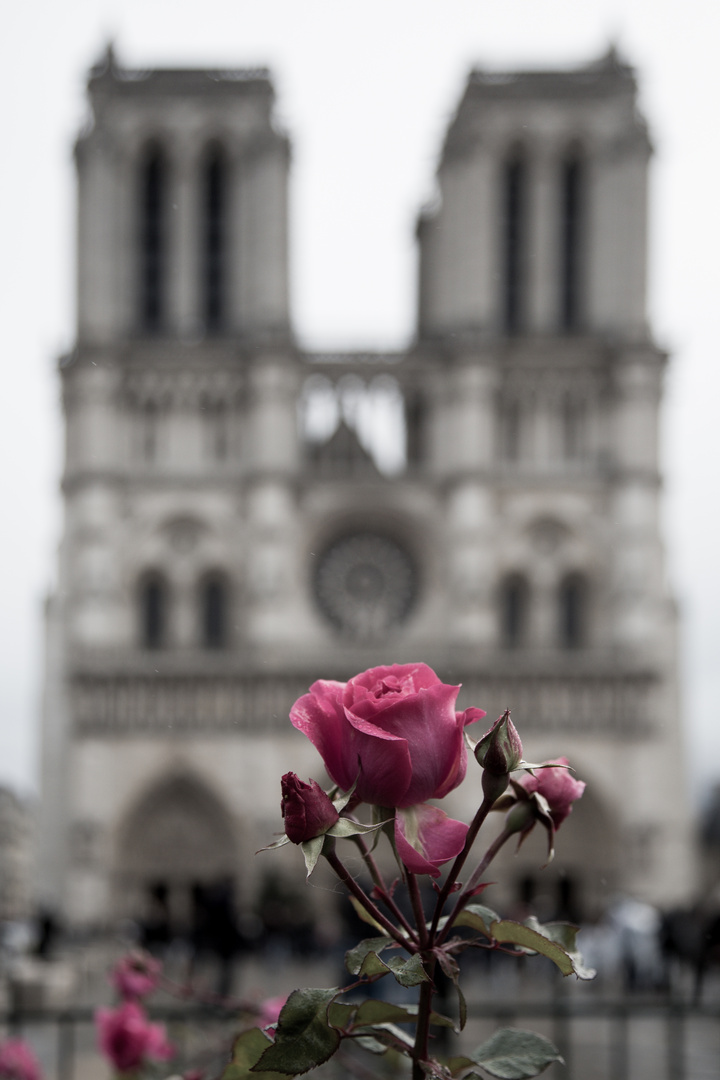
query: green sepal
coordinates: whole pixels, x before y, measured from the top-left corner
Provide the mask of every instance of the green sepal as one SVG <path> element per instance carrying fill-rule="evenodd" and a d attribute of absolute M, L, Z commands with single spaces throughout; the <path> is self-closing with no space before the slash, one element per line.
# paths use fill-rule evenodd
<path fill-rule="evenodd" d="M 255 854 L 258 854 L 264 851 L 277 849 L 291 842 L 290 841 L 287 835 L 283 834 L 281 838 L 274 842 L 259 849 Z"/>
<path fill-rule="evenodd" d="M 285 1080 L 286 1074 L 281 1072 L 265 1071 L 255 1071 L 254 1067 L 266 1049 L 272 1046 L 272 1042 L 258 1027 L 254 1027 L 237 1037 L 233 1046 L 232 1060 L 221 1075 L 220 1080 Z"/>
<path fill-rule="evenodd" d="M 299 845 L 302 851 L 306 867 L 306 878 L 309 878 L 316 866 L 322 852 L 326 836 L 322 834 L 318 836 L 303 842 Z"/>
<path fill-rule="evenodd" d="M 360 769 L 350 789 L 346 792 L 342 793 L 336 798 L 336 794 L 340 789 L 336 787 L 328 793 L 333 803 L 335 810 L 339 813 L 343 810 L 350 801 L 355 791 L 360 775 Z"/>
<path fill-rule="evenodd" d="M 328 1007 L 340 990 L 336 988 L 325 989 L 305 988 L 291 993 L 281 1011 L 276 1028 L 275 1039 L 262 1054 L 251 1075 L 264 1070 L 274 1071 L 292 1076 L 302 1074 L 326 1062 L 336 1052 L 341 1040 L 341 1033 L 328 1021 Z"/>
<path fill-rule="evenodd" d="M 570 923 L 556 922 L 541 925 L 535 917 L 531 917 L 525 920 L 526 925 L 546 938 L 562 947 L 572 962 L 574 974 L 580 979 L 588 981 L 594 979 L 597 973 L 594 969 L 586 966 L 576 943 L 579 928 Z"/>
<path fill-rule="evenodd" d="M 327 830 L 327 835 L 340 838 L 348 838 L 357 835 L 362 835 L 376 832 L 388 823 L 385 821 L 370 825 L 365 824 L 341 817 L 338 821 Z"/>
<path fill-rule="evenodd" d="M 519 1029 L 501 1029 L 468 1056 L 456 1057 L 450 1060 L 449 1067 L 453 1076 L 459 1075 L 464 1069 L 476 1065 L 500 1080 L 527 1080 L 536 1076 L 554 1062 L 564 1063 L 562 1057 L 552 1043 L 541 1035 Z"/>

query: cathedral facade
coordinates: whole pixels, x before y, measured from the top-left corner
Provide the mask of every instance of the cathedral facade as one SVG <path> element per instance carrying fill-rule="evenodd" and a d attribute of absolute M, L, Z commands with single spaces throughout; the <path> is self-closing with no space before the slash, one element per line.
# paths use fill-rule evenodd
<path fill-rule="evenodd" d="M 287 722 L 289 706 L 317 677 L 342 679 L 377 663 L 425 661 L 447 682 L 463 683 L 460 702 L 485 707 L 491 720 L 509 705 L 531 760 L 567 755 L 589 788 L 564 827 L 562 871 L 545 880 L 585 911 L 597 911 L 615 891 L 668 904 L 687 896 L 693 881 L 680 737 L 675 604 L 667 585 L 659 520 L 661 491 L 657 429 L 666 356 L 654 342 L 646 317 L 647 178 L 651 147 L 632 70 L 614 55 L 578 70 L 471 74 L 440 153 L 436 197 L 418 216 L 419 275 L 417 327 L 413 342 L 401 353 L 321 354 L 300 350 L 292 334 L 288 291 L 289 140 L 273 123 L 273 88 L 266 71 L 122 69 L 110 51 L 89 77 L 90 120 L 78 139 L 77 340 L 60 365 L 67 438 L 63 485 L 65 516 L 57 591 L 49 603 L 43 755 L 42 893 L 74 922 L 88 925 L 139 911 L 147 892 L 162 886 L 180 907 L 193 884 L 231 877 L 246 894 L 260 871 L 253 853 L 280 830 L 279 777 L 287 770 L 324 780 L 315 751 Z M 376 445 L 385 427 L 402 440 L 400 464 L 389 469 Z M 508 870 L 525 899 L 538 886 L 520 858 Z M 459 816 L 475 809 L 461 788 L 448 810 Z"/>

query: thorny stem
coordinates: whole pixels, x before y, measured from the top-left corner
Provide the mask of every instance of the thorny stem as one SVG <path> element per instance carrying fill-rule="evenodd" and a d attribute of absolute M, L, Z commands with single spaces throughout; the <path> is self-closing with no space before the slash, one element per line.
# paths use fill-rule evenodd
<path fill-rule="evenodd" d="M 484 798 L 468 830 L 462 851 L 456 857 L 438 897 L 430 931 L 430 940 L 434 940 L 435 933 L 446 901 L 469 854 L 480 828 L 491 810 L 494 800 Z"/>
<path fill-rule="evenodd" d="M 362 836 L 357 835 L 352 838 L 359 850 L 367 866 L 376 887 L 382 895 L 382 900 L 390 911 L 411 937 L 417 938 L 417 934 L 391 896 L 390 891 L 372 854 Z"/>
<path fill-rule="evenodd" d="M 406 868 L 408 890 L 416 922 L 419 938 L 421 948 L 426 948 L 430 940 L 427 928 L 425 924 L 425 915 L 416 875 Z"/>
<path fill-rule="evenodd" d="M 385 932 L 410 952 L 414 951 L 413 947 L 415 943 L 411 941 L 390 921 L 364 891 L 342 863 L 334 850 L 323 852 L 328 862 L 341 880 L 358 901 Z"/>
<path fill-rule="evenodd" d="M 437 945 L 443 941 L 452 928 L 453 922 L 467 902 L 472 891 L 479 882 L 486 869 L 513 832 L 505 829 L 491 844 L 460 894 L 445 926 L 437 938 Z"/>
<path fill-rule="evenodd" d="M 412 1080 L 425 1080 L 425 1073 L 422 1067 L 422 1062 L 427 1062 L 429 1055 L 428 1047 L 430 1028 L 430 1019 L 434 989 L 433 979 L 436 960 L 429 957 L 426 966 L 428 981 L 421 983 L 419 1001 L 413 1057 Z"/>

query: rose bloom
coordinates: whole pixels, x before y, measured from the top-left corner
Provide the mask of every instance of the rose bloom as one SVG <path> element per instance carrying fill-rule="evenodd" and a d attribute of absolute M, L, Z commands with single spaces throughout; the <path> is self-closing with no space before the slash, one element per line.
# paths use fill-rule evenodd
<path fill-rule="evenodd" d="M 538 768 L 534 775 L 527 774 L 518 782 L 530 793 L 537 792 L 547 800 L 554 827 L 558 828 L 571 812 L 573 803 L 583 795 L 586 784 L 575 779 L 567 767 L 549 768 Z M 569 760 L 563 756 L 544 764 L 550 765 L 567 766 Z"/>
<path fill-rule="evenodd" d="M 38 1061 L 30 1048 L 22 1039 L 14 1038 L 9 1038 L 0 1043 L 0 1079 L 5 1080 L 42 1080 L 42 1073 Z"/>
<path fill-rule="evenodd" d="M 290 722 L 307 736 L 321 754 L 330 777 L 345 792 L 357 781 L 356 800 L 390 808 L 404 808 L 442 797 L 462 783 L 468 763 L 462 728 L 486 715 L 483 710 L 472 708 L 456 713 L 455 703 L 460 687 L 443 684 L 425 663 L 372 668 L 351 678 L 347 683 L 319 680 L 291 707 Z"/>
<path fill-rule="evenodd" d="M 157 987 L 159 982 L 162 968 L 161 962 L 142 950 L 137 949 L 129 953 L 118 961 L 111 974 L 111 981 L 123 1000 L 135 1000 L 145 997 Z"/>
<path fill-rule="evenodd" d="M 125 1002 L 116 1009 L 99 1009 L 96 1013 L 99 1047 L 103 1053 L 119 1072 L 124 1072 L 136 1069 L 148 1059 L 165 1060 L 173 1056 L 174 1050 L 167 1040 L 164 1025 L 150 1023 L 142 1008 L 136 1002 Z"/>

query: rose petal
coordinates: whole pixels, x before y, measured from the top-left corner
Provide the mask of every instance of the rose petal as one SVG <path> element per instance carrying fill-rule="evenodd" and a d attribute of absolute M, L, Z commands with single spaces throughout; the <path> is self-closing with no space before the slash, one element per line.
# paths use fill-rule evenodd
<path fill-rule="evenodd" d="M 463 848 L 468 828 L 466 824 L 451 818 L 437 807 L 421 804 L 409 808 L 397 810 L 395 820 L 395 840 L 399 856 L 406 867 L 415 874 L 428 874 L 437 878 L 440 874 L 439 865 L 455 857 Z"/>

